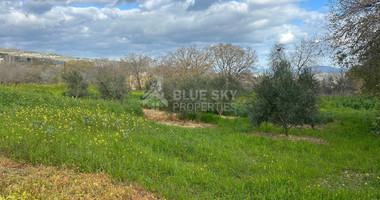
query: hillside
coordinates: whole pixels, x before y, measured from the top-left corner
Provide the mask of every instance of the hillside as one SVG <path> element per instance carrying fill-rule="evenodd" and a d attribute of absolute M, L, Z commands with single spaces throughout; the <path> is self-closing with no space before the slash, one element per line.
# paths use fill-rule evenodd
<path fill-rule="evenodd" d="M 42 53 L 31 51 L 27 51 L 15 49 L 4 48 L 0 48 L 0 55 L 8 55 L 17 57 L 30 58 L 48 59 L 58 61 L 67 61 L 75 59 L 75 58 L 69 56 L 65 56 L 56 54 Z"/>

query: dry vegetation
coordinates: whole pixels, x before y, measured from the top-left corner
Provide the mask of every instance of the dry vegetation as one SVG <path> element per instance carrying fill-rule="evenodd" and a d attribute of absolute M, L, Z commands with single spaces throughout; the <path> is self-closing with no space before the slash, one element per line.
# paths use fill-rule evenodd
<path fill-rule="evenodd" d="M 148 120 L 155 121 L 159 123 L 167 125 L 178 126 L 188 128 L 199 128 L 212 127 L 216 127 L 215 125 L 211 124 L 194 121 L 188 120 L 183 120 L 179 119 L 177 115 L 174 113 L 169 113 L 165 111 L 154 110 L 148 109 L 143 109 L 145 118 Z"/>
<path fill-rule="evenodd" d="M 151 193 L 149 193 L 139 187 L 122 183 L 114 183 L 106 173 L 93 174 L 81 173 L 66 169 L 58 169 L 54 167 L 36 166 L 25 165 L 24 163 L 18 163 L 2 156 L 0 156 L 0 199 L 158 199 Z"/>

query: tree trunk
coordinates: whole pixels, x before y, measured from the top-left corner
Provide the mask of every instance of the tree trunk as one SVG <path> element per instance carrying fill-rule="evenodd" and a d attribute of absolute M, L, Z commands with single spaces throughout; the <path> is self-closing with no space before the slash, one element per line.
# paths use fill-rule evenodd
<path fill-rule="evenodd" d="M 142 90 L 141 82 L 139 73 L 136 74 L 137 85 L 138 89 L 137 87 L 138 90 Z"/>
<path fill-rule="evenodd" d="M 285 127 L 285 134 L 288 138 L 289 135 L 288 134 L 289 128 L 287 127 Z"/>

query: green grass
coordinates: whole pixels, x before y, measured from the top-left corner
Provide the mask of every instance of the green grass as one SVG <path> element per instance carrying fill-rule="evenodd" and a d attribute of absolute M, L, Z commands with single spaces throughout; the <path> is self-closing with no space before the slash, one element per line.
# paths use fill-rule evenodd
<path fill-rule="evenodd" d="M 142 119 L 140 94 L 130 94 L 125 103 L 101 100 L 94 98 L 76 100 L 62 95 L 65 88 L 61 85 L 50 86 L 24 85 L 20 86 L 0 86 L 0 151 L 15 159 L 26 161 L 34 164 L 41 163 L 48 165 L 67 166 L 80 171 L 90 172 L 105 171 L 117 180 L 133 182 L 153 191 L 166 198 L 173 199 L 359 199 L 380 199 L 380 140 L 370 131 L 370 124 L 375 118 L 375 109 L 356 109 L 336 105 L 342 97 L 321 99 L 320 112 L 330 114 L 338 123 L 330 125 L 322 130 L 305 130 L 291 129 L 290 134 L 324 138 L 329 144 L 316 144 L 306 141 L 275 140 L 267 137 L 248 134 L 253 131 L 283 133 L 282 129 L 269 124 L 264 124 L 259 127 L 251 127 L 247 118 L 219 119 L 216 128 L 192 129 L 162 125 Z"/>

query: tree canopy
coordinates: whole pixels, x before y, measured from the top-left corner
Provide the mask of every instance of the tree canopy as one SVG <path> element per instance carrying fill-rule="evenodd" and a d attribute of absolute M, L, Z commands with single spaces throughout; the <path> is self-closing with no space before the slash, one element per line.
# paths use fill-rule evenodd
<path fill-rule="evenodd" d="M 258 125 L 264 122 L 271 122 L 282 126 L 285 130 L 285 134 L 287 135 L 290 128 L 297 125 L 309 124 L 314 125 L 318 116 L 318 110 L 316 106 L 317 98 L 318 83 L 314 79 L 312 74 L 310 68 L 304 68 L 300 74 L 298 79 L 294 79 L 290 63 L 286 59 L 278 62 L 274 62 L 273 73 L 270 73 L 263 75 L 261 82 L 255 87 L 256 99 L 250 116 L 254 125 Z"/>

